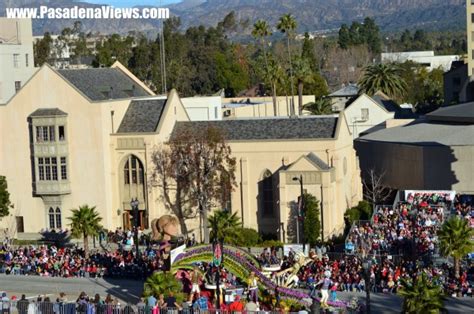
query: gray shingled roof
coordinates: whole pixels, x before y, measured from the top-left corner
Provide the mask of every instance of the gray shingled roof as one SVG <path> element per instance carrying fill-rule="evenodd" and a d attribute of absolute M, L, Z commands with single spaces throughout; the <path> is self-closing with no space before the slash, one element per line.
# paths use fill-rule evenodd
<path fill-rule="evenodd" d="M 155 132 L 166 104 L 166 99 L 145 99 L 143 100 L 133 100 L 129 105 L 117 132 L 120 133 L 132 133 Z"/>
<path fill-rule="evenodd" d="M 58 70 L 59 74 L 61 75 L 90 99 L 93 101 L 98 101 L 112 99 L 119 99 L 150 95 L 146 90 L 136 83 L 122 71 L 116 68 L 91 68 L 89 69 L 74 69 Z"/>
<path fill-rule="evenodd" d="M 358 88 L 357 84 L 347 84 L 349 85 L 345 86 L 338 90 L 328 95 L 330 97 L 346 97 L 357 96 L 359 92 L 359 86 Z"/>
<path fill-rule="evenodd" d="M 61 110 L 57 108 L 42 108 L 35 110 L 31 115 L 30 113 L 30 117 L 41 117 L 60 116 L 67 116 L 67 113 L 66 113 Z"/>
<path fill-rule="evenodd" d="M 205 121 L 177 122 L 175 126 L 171 137 L 181 130 L 186 128 L 199 129 L 205 128 L 210 126 L 222 129 L 227 139 L 231 141 L 248 140 L 264 140 L 287 139 L 315 139 L 334 138 L 338 119 L 336 116 L 324 116 L 322 117 L 292 118 L 249 119 L 226 120 L 218 121 Z"/>
<path fill-rule="evenodd" d="M 306 156 L 306 157 L 319 168 L 322 170 L 330 170 L 330 168 L 326 162 L 325 162 L 312 152 Z"/>
<path fill-rule="evenodd" d="M 426 114 L 427 118 L 432 121 L 448 121 L 466 123 L 474 123 L 474 102 L 468 102 L 470 103 L 465 103 L 446 107 L 442 107 L 430 113 Z"/>

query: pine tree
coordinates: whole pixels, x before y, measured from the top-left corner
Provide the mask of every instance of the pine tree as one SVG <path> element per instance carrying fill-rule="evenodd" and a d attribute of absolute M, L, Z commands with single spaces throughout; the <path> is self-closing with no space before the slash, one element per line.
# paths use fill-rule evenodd
<path fill-rule="evenodd" d="M 308 193 L 304 193 L 304 216 L 303 229 L 305 240 L 311 246 L 309 247 L 313 247 L 316 245 L 321 233 L 321 228 L 320 215 L 319 202 L 316 197 Z"/>
<path fill-rule="evenodd" d="M 9 209 L 13 207 L 12 206 L 10 200 L 10 195 L 8 191 L 8 187 L 6 177 L 4 176 L 0 176 L 0 217 L 4 217 L 8 215 L 9 213 Z"/>

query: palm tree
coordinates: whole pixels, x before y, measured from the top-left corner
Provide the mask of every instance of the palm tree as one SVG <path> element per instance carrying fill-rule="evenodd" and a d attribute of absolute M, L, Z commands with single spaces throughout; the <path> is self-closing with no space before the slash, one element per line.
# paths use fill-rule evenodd
<path fill-rule="evenodd" d="M 277 25 L 277 29 L 286 34 L 287 40 L 287 44 L 289 61 L 290 77 L 291 83 L 292 105 L 294 111 L 294 93 L 293 72 L 291 55 L 290 44 L 290 38 L 293 34 L 294 30 L 297 28 L 297 24 L 295 18 L 290 14 L 286 14 L 282 16 L 281 16 Z"/>
<path fill-rule="evenodd" d="M 327 98 L 320 98 L 315 101 L 316 102 L 311 102 L 304 105 L 303 109 L 310 111 L 312 115 L 325 115 L 330 114 L 332 113 L 332 109 L 330 100 Z"/>
<path fill-rule="evenodd" d="M 403 313 L 414 313 L 418 314 L 425 313 L 438 313 L 443 310 L 444 297 L 443 293 L 442 286 L 433 282 L 429 279 L 425 273 L 423 273 L 413 280 L 401 279 L 401 286 L 398 291 L 398 294 L 404 298 L 403 305 Z"/>
<path fill-rule="evenodd" d="M 262 47 L 265 62 L 265 66 L 268 66 L 268 64 L 266 52 L 266 45 L 265 38 L 272 35 L 269 24 L 264 20 L 259 20 L 255 22 L 254 27 L 252 31 L 252 36 L 257 39 L 259 39 Z"/>
<path fill-rule="evenodd" d="M 358 83 L 361 91 L 366 93 L 370 96 L 374 95 L 377 91 L 381 91 L 392 98 L 401 97 L 403 96 L 407 89 L 407 85 L 402 75 L 402 68 L 395 64 L 390 63 L 388 64 L 377 64 L 369 65 L 364 69 L 364 73 L 361 79 Z"/>
<path fill-rule="evenodd" d="M 213 212 L 215 213 L 209 217 L 209 223 L 211 230 L 210 237 L 212 242 L 215 240 L 227 242 L 230 242 L 225 240 L 235 238 L 239 236 L 239 231 L 241 227 L 241 222 L 236 213 L 232 213 L 222 210 Z"/>
<path fill-rule="evenodd" d="M 283 76 L 283 70 L 276 60 L 270 59 L 267 66 L 264 71 L 263 76 L 264 81 L 268 82 L 271 85 L 272 93 L 273 106 L 274 116 L 277 116 L 277 85 L 282 82 Z"/>
<path fill-rule="evenodd" d="M 172 291 L 177 298 L 182 296 L 183 287 L 181 282 L 177 280 L 175 276 L 171 273 L 167 272 L 155 272 L 147 278 L 144 284 L 143 296 L 147 297 L 152 295 L 157 297 L 161 294 L 167 295 Z"/>
<path fill-rule="evenodd" d="M 299 115 L 302 115 L 303 107 L 303 91 L 304 83 L 311 82 L 313 77 L 313 72 L 312 74 L 311 66 L 308 60 L 304 58 L 297 58 L 294 62 L 294 73 L 297 81 L 298 87 L 298 95 L 299 111 Z"/>
<path fill-rule="evenodd" d="M 89 253 L 88 240 L 89 236 L 96 236 L 103 227 L 101 226 L 100 222 L 102 219 L 96 211 L 96 207 L 89 207 L 88 205 L 84 205 L 79 207 L 79 209 L 72 209 L 72 216 L 68 218 L 71 222 L 70 225 L 71 229 L 73 238 L 83 238 L 85 254 L 87 259 Z"/>
<path fill-rule="evenodd" d="M 440 244 L 440 251 L 443 256 L 452 256 L 454 260 L 455 273 L 455 277 L 459 279 L 460 271 L 460 260 L 469 253 L 474 250 L 474 228 L 469 227 L 468 221 L 457 216 L 453 216 L 444 222 L 441 228 L 438 232 L 438 236 Z"/>

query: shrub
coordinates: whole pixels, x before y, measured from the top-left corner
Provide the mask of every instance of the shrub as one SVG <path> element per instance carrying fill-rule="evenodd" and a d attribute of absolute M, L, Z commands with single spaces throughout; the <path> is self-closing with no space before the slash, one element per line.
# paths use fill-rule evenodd
<path fill-rule="evenodd" d="M 229 243 L 237 246 L 244 247 L 252 247 L 257 245 L 261 240 L 259 233 L 255 230 L 250 228 L 239 228 L 237 231 L 237 237 L 233 239 L 230 239 Z"/>

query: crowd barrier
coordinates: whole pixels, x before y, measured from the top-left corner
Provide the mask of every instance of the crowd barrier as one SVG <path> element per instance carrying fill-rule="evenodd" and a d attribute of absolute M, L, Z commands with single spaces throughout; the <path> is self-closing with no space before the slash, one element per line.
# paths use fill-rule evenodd
<path fill-rule="evenodd" d="M 302 312 L 274 311 L 250 311 L 236 312 L 234 311 L 210 309 L 204 310 L 189 308 L 180 309 L 176 308 L 168 308 L 154 309 L 147 306 L 133 305 L 125 304 L 127 305 L 116 304 L 112 305 L 104 304 L 86 304 L 82 305 L 77 303 L 36 302 L 30 301 L 27 303 L 23 301 L 7 301 L 5 302 L 0 302 L 0 309 L 2 314 L 196 314 L 200 313 L 213 314 L 225 314 L 229 313 L 238 314 L 242 313 L 249 314 L 297 314 Z"/>

